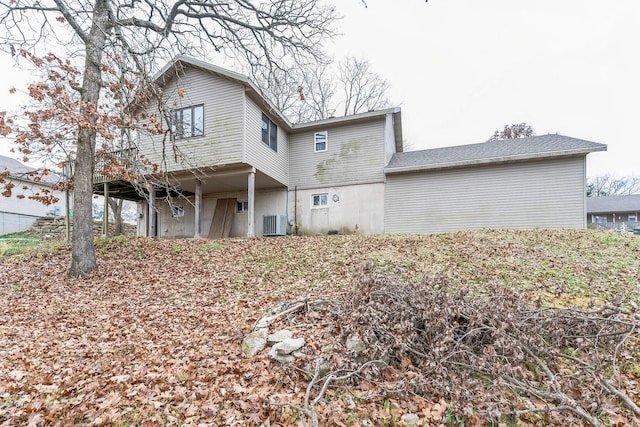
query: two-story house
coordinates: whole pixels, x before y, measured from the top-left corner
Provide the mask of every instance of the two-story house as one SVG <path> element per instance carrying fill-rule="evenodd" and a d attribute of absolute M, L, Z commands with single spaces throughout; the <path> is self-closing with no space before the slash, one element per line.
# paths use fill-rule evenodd
<path fill-rule="evenodd" d="M 292 124 L 267 100 L 247 77 L 186 57 L 178 57 L 159 72 L 157 81 L 163 89 L 165 104 L 170 111 L 171 141 L 162 135 L 141 137 L 140 149 L 150 161 L 163 164 L 173 185 L 184 197 L 165 198 L 159 189 L 150 188 L 148 198 L 139 202 L 139 234 L 166 237 L 209 237 L 275 235 L 293 232 L 308 234 L 330 233 L 435 232 L 475 228 L 585 228 L 585 166 L 587 152 L 606 150 L 605 145 L 558 135 L 552 135 L 403 153 L 401 110 L 396 108 L 299 124 Z"/>

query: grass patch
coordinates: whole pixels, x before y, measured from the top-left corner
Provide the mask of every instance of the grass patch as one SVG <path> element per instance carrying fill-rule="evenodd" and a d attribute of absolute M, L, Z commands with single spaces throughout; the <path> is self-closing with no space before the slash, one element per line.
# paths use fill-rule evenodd
<path fill-rule="evenodd" d="M 0 236 L 0 257 L 9 256 L 27 252 L 39 247 L 44 246 L 44 242 L 24 232 L 20 233 L 14 233 Z"/>

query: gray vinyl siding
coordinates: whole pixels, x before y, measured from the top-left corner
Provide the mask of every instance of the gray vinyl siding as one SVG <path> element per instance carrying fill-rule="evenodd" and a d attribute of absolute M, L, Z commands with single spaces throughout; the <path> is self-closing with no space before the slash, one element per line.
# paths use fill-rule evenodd
<path fill-rule="evenodd" d="M 277 142 L 277 151 L 275 151 L 262 141 L 262 111 L 254 101 L 247 97 L 245 102 L 246 110 L 245 133 L 245 145 L 244 162 L 249 164 L 266 174 L 282 183 L 288 186 L 289 176 L 288 165 L 289 155 L 288 134 L 278 125 Z M 269 115 L 265 110 L 265 114 Z"/>
<path fill-rule="evenodd" d="M 428 171 L 402 174 L 388 174 L 385 189 L 385 232 L 396 233 L 426 233 L 485 228 L 505 229 L 564 228 L 580 229 L 585 227 L 585 156 L 569 158 L 443 170 Z"/>
<path fill-rule="evenodd" d="M 380 182 L 384 182 L 385 150 L 385 118 L 381 116 L 380 120 L 362 124 L 348 125 L 293 134 L 289 136 L 290 144 L 289 148 L 290 186 L 297 186 L 302 189 L 311 188 Z M 324 152 L 314 152 L 314 132 L 324 130 L 328 131 L 327 145 L 328 149 Z"/>
<path fill-rule="evenodd" d="M 166 154 L 167 170 L 182 170 L 198 167 L 237 163 L 241 161 L 243 152 L 242 139 L 244 116 L 244 89 L 242 85 L 195 68 L 189 68 L 179 77 L 175 77 L 164 89 L 166 105 L 171 108 L 179 108 L 204 104 L 204 135 L 177 140 L 175 148 L 171 145 L 168 135 L 163 147 L 163 135 L 158 135 L 141 137 L 141 149 L 151 161 L 157 163 L 161 161 L 163 150 Z M 178 90 L 184 90 L 184 97 L 178 97 Z M 168 125 L 164 120 L 162 129 L 167 129 Z"/>

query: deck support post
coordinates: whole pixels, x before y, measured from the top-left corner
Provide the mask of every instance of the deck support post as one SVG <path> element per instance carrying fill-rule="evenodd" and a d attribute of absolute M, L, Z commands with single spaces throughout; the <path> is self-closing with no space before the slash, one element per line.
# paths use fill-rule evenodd
<path fill-rule="evenodd" d="M 109 197 L 109 187 L 108 182 L 104 182 L 103 186 L 104 190 L 104 201 L 103 214 L 102 233 L 102 237 L 106 238 L 108 235 L 109 213 L 109 205 L 108 201 Z"/>
<path fill-rule="evenodd" d="M 152 185 L 149 190 L 149 196 L 148 217 L 149 225 L 148 223 L 149 235 L 151 237 L 157 237 L 157 214 L 155 204 L 156 200 L 156 193 L 155 189 Z"/>
<path fill-rule="evenodd" d="M 194 219 L 195 225 L 195 229 L 194 238 L 197 239 L 201 238 L 201 224 L 202 202 L 202 182 L 198 179 L 196 179 L 195 184 L 195 215 Z"/>
<path fill-rule="evenodd" d="M 255 220 L 254 216 L 255 214 L 254 210 L 255 188 L 255 168 L 253 168 L 248 174 L 248 216 L 247 214 L 248 220 L 247 237 L 251 238 L 255 237 Z"/>

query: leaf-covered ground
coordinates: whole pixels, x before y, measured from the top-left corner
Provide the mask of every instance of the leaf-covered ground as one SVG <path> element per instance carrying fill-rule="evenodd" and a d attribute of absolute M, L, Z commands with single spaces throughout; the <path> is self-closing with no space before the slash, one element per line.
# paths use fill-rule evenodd
<path fill-rule="evenodd" d="M 70 250 L 64 243 L 45 250 L 0 259 L 0 425 L 212 425 L 303 425 L 298 412 L 287 406 L 276 406 L 272 402 L 302 403 L 309 378 L 301 373 L 305 365 L 329 347 L 338 336 L 329 318 L 304 319 L 287 327 L 307 340 L 307 360 L 296 361 L 297 371 L 271 362 L 265 351 L 251 359 L 242 358 L 240 342 L 262 316 L 279 303 L 304 297 L 343 300 L 353 287 L 352 272 L 368 260 L 373 262 L 377 271 L 401 281 L 419 280 L 424 276 L 445 278 L 451 287 L 469 287 L 480 292 L 491 283 L 526 292 L 534 300 L 540 296 L 546 305 L 586 306 L 591 302 L 637 302 L 640 294 L 640 236 L 588 231 L 482 231 L 435 235 L 293 237 L 236 241 L 153 240 L 140 238 L 99 240 L 96 245 L 99 271 L 83 280 L 66 278 Z M 447 401 L 386 395 L 361 400 L 341 388 L 328 390 L 316 409 L 321 425 L 389 425 L 416 422 L 428 425 L 449 421 Z M 630 357 L 623 366 L 626 393 L 639 405 L 640 357 Z M 606 423 L 622 419 L 615 412 L 602 419 Z"/>

